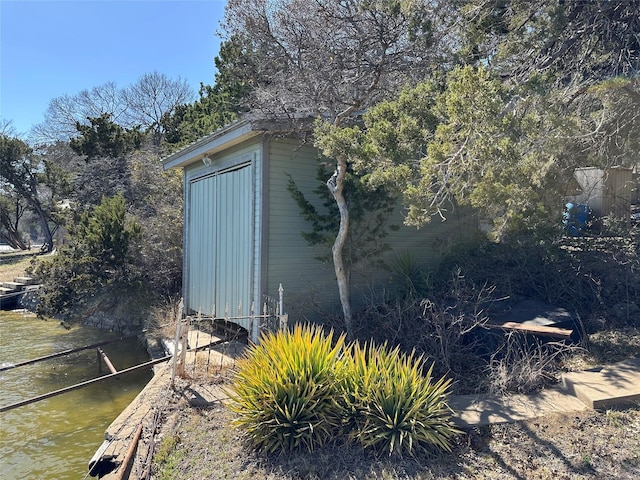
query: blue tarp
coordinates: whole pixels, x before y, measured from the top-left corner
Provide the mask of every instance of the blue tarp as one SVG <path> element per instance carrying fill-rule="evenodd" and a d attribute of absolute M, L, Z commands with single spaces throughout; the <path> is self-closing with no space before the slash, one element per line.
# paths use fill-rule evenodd
<path fill-rule="evenodd" d="M 573 236 L 582 236 L 587 229 L 589 220 L 590 220 L 591 210 L 587 204 L 575 204 L 570 202 L 565 205 L 565 210 L 563 214 L 563 223 L 565 232 Z"/>

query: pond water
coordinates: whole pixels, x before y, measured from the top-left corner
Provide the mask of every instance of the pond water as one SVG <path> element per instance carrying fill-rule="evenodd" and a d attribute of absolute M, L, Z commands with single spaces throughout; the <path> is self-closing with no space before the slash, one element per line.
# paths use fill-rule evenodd
<path fill-rule="evenodd" d="M 0 476 L 3 480 L 32 479 L 47 480 L 82 479 L 87 476 L 88 462 L 103 440 L 105 429 L 137 395 L 152 376 L 151 368 L 130 373 L 41 401 L 0 413 Z M 77 326 L 67 329 L 54 320 L 40 320 L 30 313 L 14 311 L 0 311 L 0 364 L 12 364 L 106 340 L 119 338 L 118 334 L 94 328 Z M 99 374 L 97 353 L 95 349 L 85 351 L 25 366 L 0 371 L 0 406 L 5 406 L 107 374 L 109 370 L 103 365 Z M 118 370 L 149 361 L 148 353 L 136 337 L 100 347 Z"/>

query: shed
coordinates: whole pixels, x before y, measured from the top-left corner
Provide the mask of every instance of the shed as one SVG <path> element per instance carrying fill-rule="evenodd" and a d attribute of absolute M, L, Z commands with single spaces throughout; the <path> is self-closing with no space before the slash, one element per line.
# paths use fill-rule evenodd
<path fill-rule="evenodd" d="M 605 169 L 594 167 L 585 167 L 574 170 L 574 177 L 577 183 L 576 190 L 568 199 L 574 202 L 588 205 L 596 216 L 612 215 L 616 217 L 629 218 L 634 186 L 631 168 L 621 167 L 613 167 Z"/>
<path fill-rule="evenodd" d="M 285 310 L 291 321 L 318 320 L 322 312 L 341 312 L 333 266 L 316 259 L 318 252 L 302 237 L 301 232 L 310 230 L 310 226 L 301 216 L 298 206 L 287 189 L 289 175 L 305 195 L 313 196 L 312 191 L 318 187 L 316 175 L 320 152 L 297 136 L 286 135 L 273 120 L 241 120 L 209 135 L 163 159 L 165 169 L 182 168 L 184 183 L 184 249 L 183 292 L 185 313 L 220 316 L 228 309 L 239 317 L 248 314 L 252 304 L 261 306 L 265 295 L 277 296 L 279 285 L 283 285 L 285 292 Z M 402 210 L 398 207 L 393 223 L 400 226 L 399 230 L 391 232 L 385 240 L 391 247 L 389 259 L 394 252 L 411 251 L 419 262 L 433 264 L 452 239 L 476 228 L 475 222 L 469 214 L 453 212 L 444 223 L 437 219 L 421 230 L 402 226 Z M 353 275 L 351 279 L 352 300 L 356 308 L 364 303 L 377 288 L 384 289 L 391 276 L 388 270 L 374 269 Z M 240 320 L 239 324 L 249 330 L 254 341 L 258 336 L 257 325 L 251 326 Z"/>

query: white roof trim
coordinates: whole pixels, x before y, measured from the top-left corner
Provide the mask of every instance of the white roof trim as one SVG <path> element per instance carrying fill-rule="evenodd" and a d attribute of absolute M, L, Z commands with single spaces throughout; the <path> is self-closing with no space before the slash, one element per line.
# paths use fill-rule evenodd
<path fill-rule="evenodd" d="M 198 140 L 178 151 L 162 159 L 164 169 L 179 168 L 201 160 L 205 156 L 215 153 L 261 133 L 260 125 L 255 125 L 249 121 L 238 121 L 212 133 Z"/>

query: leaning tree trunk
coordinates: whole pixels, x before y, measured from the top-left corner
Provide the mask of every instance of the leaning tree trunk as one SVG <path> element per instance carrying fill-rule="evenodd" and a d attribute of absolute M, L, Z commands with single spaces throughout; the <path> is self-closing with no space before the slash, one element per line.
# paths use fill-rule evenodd
<path fill-rule="evenodd" d="M 40 221 L 43 233 L 47 252 L 51 252 L 53 249 L 53 240 L 51 231 L 49 226 L 47 217 L 45 213 L 39 205 L 35 205 L 35 209 Z"/>
<path fill-rule="evenodd" d="M 344 266 L 343 257 L 343 250 L 347 237 L 349 226 L 349 210 L 343 194 L 344 183 L 347 167 L 345 158 L 337 158 L 337 169 L 332 176 L 326 183 L 335 200 L 340 213 L 340 223 L 339 230 L 332 248 L 332 255 L 337 281 L 340 299 L 343 311 L 345 326 L 347 333 L 349 339 L 353 338 L 353 324 L 350 300 L 348 276 Z"/>
<path fill-rule="evenodd" d="M 11 248 L 16 249 L 23 250 L 27 250 L 27 247 L 16 230 L 9 230 L 9 228 L 5 234 L 0 234 L 0 238 L 7 242 L 7 243 Z"/>
<path fill-rule="evenodd" d="M 10 214 L 8 210 L 4 210 L 0 211 L 0 225 L 4 226 L 5 232 L 0 234 L 0 238 L 7 242 L 10 247 L 14 249 L 27 250 L 27 247 L 21 237 L 19 230 L 19 223 L 24 211 L 24 207 L 21 206 L 19 197 L 17 197 L 15 203 L 15 211 Z"/>

